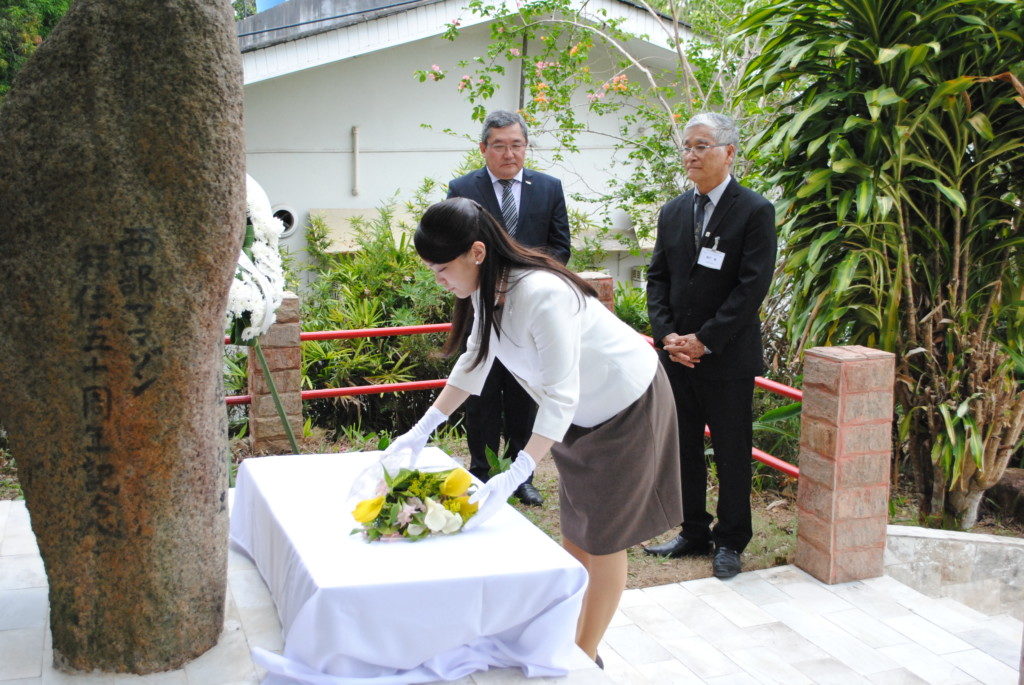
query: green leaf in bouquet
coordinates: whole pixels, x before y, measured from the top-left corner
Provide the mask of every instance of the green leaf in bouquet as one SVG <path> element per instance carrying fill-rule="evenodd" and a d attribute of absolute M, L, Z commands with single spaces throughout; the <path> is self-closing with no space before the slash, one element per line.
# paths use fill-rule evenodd
<path fill-rule="evenodd" d="M 415 472 L 415 471 L 406 468 L 402 468 L 394 478 L 388 480 L 388 486 L 390 491 L 394 492 L 398 491 L 408 486 L 411 479 Z"/>

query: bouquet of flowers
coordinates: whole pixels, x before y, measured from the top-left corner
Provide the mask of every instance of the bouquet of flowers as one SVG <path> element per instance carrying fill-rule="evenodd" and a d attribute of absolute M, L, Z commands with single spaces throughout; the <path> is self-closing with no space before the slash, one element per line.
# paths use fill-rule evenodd
<path fill-rule="evenodd" d="M 385 466 L 381 471 L 383 477 L 377 484 L 375 497 L 358 500 L 351 514 L 361 525 L 351 532 L 364 534 L 368 541 L 403 539 L 417 541 L 434 534 L 451 534 L 459 532 L 463 526 L 477 511 L 478 505 L 469 503 L 469 497 L 476 490 L 471 476 L 464 468 L 430 471 L 402 467 L 393 476 Z"/>

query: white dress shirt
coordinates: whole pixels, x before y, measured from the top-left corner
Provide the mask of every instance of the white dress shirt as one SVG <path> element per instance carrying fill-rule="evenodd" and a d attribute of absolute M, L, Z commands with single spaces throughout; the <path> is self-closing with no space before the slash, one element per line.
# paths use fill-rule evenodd
<path fill-rule="evenodd" d="M 704 213 L 704 224 L 702 228 L 705 232 L 706 238 L 706 229 L 709 223 L 714 210 L 732 179 L 730 173 L 723 182 L 707 193 L 709 201 L 705 206 Z M 694 210 L 696 213 L 696 202 Z"/>
<path fill-rule="evenodd" d="M 480 394 L 494 358 L 498 358 L 539 405 L 533 432 L 560 442 L 571 424 L 591 427 L 610 419 L 638 399 L 648 388 L 658 367 L 657 354 L 644 338 L 620 320 L 595 298 L 580 296 L 574 288 L 553 273 L 531 269 L 511 271 L 511 286 L 501 310 L 500 334 L 492 330 L 487 358 L 475 368 L 470 368 L 480 346 L 477 324 L 479 313 L 479 290 L 471 296 L 476 318 L 464 352 L 457 361 L 448 379 L 449 383 L 472 394 Z"/>

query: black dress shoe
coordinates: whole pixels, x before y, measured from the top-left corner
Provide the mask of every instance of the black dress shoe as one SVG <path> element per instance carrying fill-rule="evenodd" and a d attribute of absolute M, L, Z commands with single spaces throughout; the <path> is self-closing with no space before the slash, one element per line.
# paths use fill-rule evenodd
<path fill-rule="evenodd" d="M 715 553 L 712 564 L 714 576 L 720 579 L 728 579 L 737 575 L 741 569 L 740 553 L 732 549 L 720 546 Z"/>
<path fill-rule="evenodd" d="M 668 542 L 653 546 L 643 548 L 645 553 L 649 555 L 662 557 L 675 558 L 693 556 L 706 556 L 710 554 L 712 549 L 712 545 L 710 541 L 695 541 L 687 539 L 684 535 L 679 535 Z"/>
<path fill-rule="evenodd" d="M 527 506 L 541 506 L 544 500 L 543 496 L 532 483 L 528 482 L 522 484 L 512 493 L 519 499 L 521 503 Z"/>
<path fill-rule="evenodd" d="M 602 659 L 599 655 L 595 655 L 595 662 L 599 669 L 604 670 L 604 664 Z"/>

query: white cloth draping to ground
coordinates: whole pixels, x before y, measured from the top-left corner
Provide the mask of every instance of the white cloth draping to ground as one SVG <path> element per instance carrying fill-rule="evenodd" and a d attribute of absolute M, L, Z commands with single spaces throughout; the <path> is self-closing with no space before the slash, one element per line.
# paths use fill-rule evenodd
<path fill-rule="evenodd" d="M 285 645 L 282 655 L 254 649 L 254 660 L 269 671 L 265 685 L 299 682 L 319 685 L 413 683 L 458 678 L 488 668 L 520 667 L 526 676 L 558 676 L 591 663 L 574 644 L 575 627 L 587 581 L 584 568 L 549 537 L 508 506 L 475 531 L 414 542 L 367 543 L 349 532 L 356 526 L 347 496 L 352 482 L 380 453 L 375 452 L 323 455 L 289 455 L 245 460 L 239 469 L 231 518 L 231 541 L 253 559 L 270 590 L 283 626 Z M 427 448 L 419 458 L 422 465 L 454 465 L 453 461 L 438 448 Z"/>

